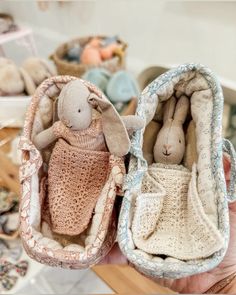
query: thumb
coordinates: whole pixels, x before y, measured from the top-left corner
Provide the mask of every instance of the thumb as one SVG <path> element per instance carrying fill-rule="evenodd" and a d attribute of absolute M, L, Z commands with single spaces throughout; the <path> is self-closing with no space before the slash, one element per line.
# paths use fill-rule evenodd
<path fill-rule="evenodd" d="M 223 156 L 223 161 L 224 173 L 227 186 L 227 188 L 228 188 L 230 180 L 231 164 L 230 158 L 228 154 L 226 153 L 224 153 Z"/>
<path fill-rule="evenodd" d="M 231 163 L 230 158 L 227 153 L 224 153 L 223 157 L 223 161 L 224 173 L 227 186 L 228 189 L 230 181 L 231 167 Z M 230 212 L 235 213 L 236 213 L 236 201 L 234 202 L 233 202 L 229 204 L 229 208 Z"/>

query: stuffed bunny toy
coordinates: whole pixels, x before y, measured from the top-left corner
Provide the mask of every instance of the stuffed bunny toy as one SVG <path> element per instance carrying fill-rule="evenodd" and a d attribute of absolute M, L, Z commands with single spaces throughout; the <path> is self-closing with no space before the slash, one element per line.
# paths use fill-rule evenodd
<path fill-rule="evenodd" d="M 98 109 L 104 113 L 103 117 L 99 120 L 104 132 L 104 135 L 109 152 L 118 156 L 122 156 L 128 153 L 130 145 L 130 142 L 128 137 L 128 133 L 142 128 L 144 121 L 138 117 L 132 116 L 126 116 L 120 117 L 119 115 L 111 103 L 107 99 L 106 101 L 102 100 L 94 93 L 90 93 L 86 86 L 80 80 L 76 80 L 69 83 L 63 88 L 58 99 L 58 116 L 60 120 L 53 125 L 60 125 L 72 132 L 87 129 L 90 125 L 92 121 L 92 108 Z M 55 127 L 53 126 L 38 134 L 34 139 L 34 145 L 40 150 L 44 148 L 57 139 L 57 137 L 54 133 Z M 115 130 L 117 139 L 118 141 L 114 142 L 112 136 Z M 87 149 L 93 149 L 92 146 L 88 146 Z M 126 126 L 127 132 L 125 129 Z"/>
<path fill-rule="evenodd" d="M 31 95 L 35 92 L 35 86 L 32 79 L 31 78 L 23 68 L 19 68 L 11 61 L 7 59 L 1 58 L 0 63 L 0 95 L 3 96 L 26 95 L 24 94 Z"/>
<path fill-rule="evenodd" d="M 164 104 L 163 125 L 157 136 L 156 142 L 154 148 L 154 159 L 156 163 L 150 165 L 147 172 L 144 176 L 142 183 L 142 193 L 136 199 L 135 211 L 132 225 L 132 229 L 134 242 L 137 248 L 142 250 L 149 254 L 162 255 L 173 258 L 183 260 L 197 259 L 207 257 L 222 247 L 222 239 L 218 230 L 206 215 L 201 204 L 197 189 L 197 156 L 193 159 L 191 170 L 181 164 L 185 150 L 185 138 L 183 127 L 189 108 L 190 101 L 186 96 L 182 95 L 178 100 L 173 96 Z M 190 164 L 192 160 L 187 159 L 187 163 Z M 196 139 L 191 143 L 196 144 Z"/>
<path fill-rule="evenodd" d="M 183 158 L 185 150 L 185 138 L 183 128 L 183 124 L 185 121 L 188 112 L 189 106 L 189 99 L 183 95 L 178 100 L 176 105 L 176 98 L 173 96 L 167 101 L 164 108 L 163 125 L 157 136 L 156 142 L 154 148 L 154 158 L 155 162 L 159 163 L 170 164 L 180 164 Z"/>
<path fill-rule="evenodd" d="M 54 68 L 48 62 L 43 59 L 35 57 L 31 57 L 27 59 L 26 59 L 22 65 L 22 67 L 28 74 L 32 79 L 35 84 L 36 87 L 40 85 L 44 80 L 52 76 L 56 76 L 56 72 Z"/>
<path fill-rule="evenodd" d="M 59 121 L 55 122 L 51 127 L 43 131 L 34 137 L 33 141 L 35 145 L 39 150 L 43 149 L 53 142 L 56 141 L 49 163 L 48 176 L 48 210 L 51 216 L 46 221 L 55 233 L 70 235 L 77 235 L 86 229 L 91 218 L 94 207 L 105 183 L 107 178 L 107 167 L 109 167 L 110 155 L 121 157 L 129 152 L 130 142 L 127 130 L 131 132 L 144 126 L 143 120 L 132 116 L 121 118 L 111 103 L 91 84 L 84 84 L 83 80 L 78 79 L 68 83 L 62 90 L 58 98 L 58 115 Z M 93 119 L 93 108 L 100 112 L 100 117 Z"/>

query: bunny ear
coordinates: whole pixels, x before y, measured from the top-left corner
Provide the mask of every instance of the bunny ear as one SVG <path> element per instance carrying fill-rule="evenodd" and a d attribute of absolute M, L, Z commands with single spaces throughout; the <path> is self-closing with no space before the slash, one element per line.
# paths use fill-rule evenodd
<path fill-rule="evenodd" d="M 120 116 L 112 104 L 107 100 L 100 98 L 97 95 L 91 94 L 88 100 L 89 103 L 96 108 L 98 108 L 102 115 L 102 122 L 103 130 L 106 142 L 110 153 L 119 156 L 124 156 L 129 152 L 130 148 L 130 140 L 125 126 Z"/>
<path fill-rule="evenodd" d="M 166 122 L 170 119 L 174 119 L 173 118 L 174 113 L 176 104 L 176 99 L 173 95 L 170 99 L 168 99 L 164 106 L 163 122 L 165 123 Z"/>
<path fill-rule="evenodd" d="M 176 121 L 181 124 L 183 124 L 185 121 L 189 108 L 189 99 L 184 95 L 182 95 L 179 99 L 176 106 L 174 117 L 174 121 Z"/>
<path fill-rule="evenodd" d="M 20 73 L 25 85 L 25 89 L 28 95 L 33 95 L 36 89 L 36 86 L 32 79 L 29 75 L 23 68 L 19 68 Z"/>
<path fill-rule="evenodd" d="M 54 123 L 59 120 L 58 113 L 58 96 L 53 102 L 53 123 Z"/>

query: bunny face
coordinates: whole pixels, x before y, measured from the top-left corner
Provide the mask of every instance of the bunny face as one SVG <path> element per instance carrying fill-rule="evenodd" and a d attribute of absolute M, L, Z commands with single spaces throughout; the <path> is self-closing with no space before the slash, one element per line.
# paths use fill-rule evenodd
<path fill-rule="evenodd" d="M 158 134 L 154 148 L 154 158 L 155 162 L 166 164 L 180 164 L 183 158 L 185 150 L 185 138 L 183 130 L 183 124 L 186 118 L 188 112 L 189 106 L 189 99 L 185 96 L 181 96 L 176 105 L 176 98 L 172 97 L 167 101 L 164 107 L 163 126 Z"/>
<path fill-rule="evenodd" d="M 185 138 L 184 133 L 181 127 L 181 125 L 175 125 L 174 121 L 172 120 L 167 124 L 165 128 L 162 128 L 157 137 L 156 143 L 154 147 L 154 158 L 155 162 L 167 164 L 179 164 L 182 160 L 184 155 L 185 145 Z"/>
<path fill-rule="evenodd" d="M 89 103 L 88 100 L 91 94 L 87 87 L 79 80 L 75 80 L 67 84 L 62 90 L 59 96 L 58 107 L 58 117 L 66 126 L 72 130 L 82 130 L 88 128 L 91 123 L 92 119 L 92 107 Z"/>

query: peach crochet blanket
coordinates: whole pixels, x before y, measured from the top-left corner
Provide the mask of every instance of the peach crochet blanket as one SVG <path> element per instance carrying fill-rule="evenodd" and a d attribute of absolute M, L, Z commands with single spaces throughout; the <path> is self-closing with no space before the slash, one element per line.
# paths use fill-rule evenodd
<path fill-rule="evenodd" d="M 60 234 L 73 235 L 78 235 L 86 229 L 92 216 L 94 208 L 110 172 L 110 167 L 109 163 L 110 153 L 106 151 L 106 146 L 101 127 L 101 119 L 93 121 L 88 129 L 80 131 L 72 131 L 60 122 L 57 122 L 53 127 L 55 135 L 59 138 L 54 148 L 49 162 L 48 179 L 48 196 L 45 200 L 43 217 L 50 225 L 53 231 Z"/>

